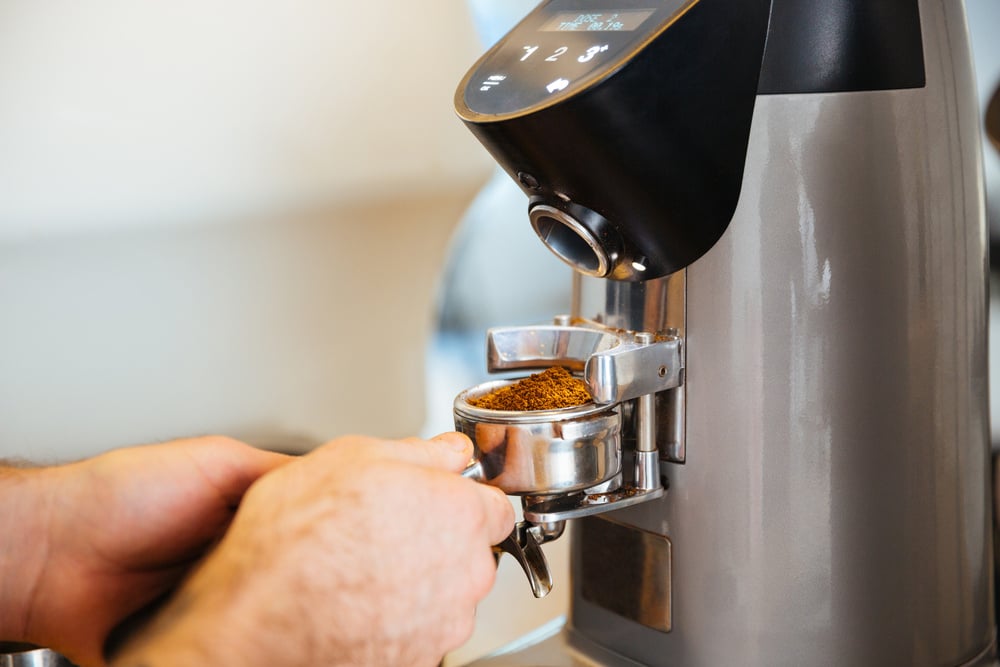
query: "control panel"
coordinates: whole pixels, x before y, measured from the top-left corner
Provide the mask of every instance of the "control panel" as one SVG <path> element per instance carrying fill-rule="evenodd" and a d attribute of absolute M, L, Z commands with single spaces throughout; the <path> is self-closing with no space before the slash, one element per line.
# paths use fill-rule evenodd
<path fill-rule="evenodd" d="M 555 0 L 540 7 L 517 26 L 477 68 L 465 90 L 465 103 L 471 111 L 491 115 L 509 114 L 541 105 L 571 94 L 614 70 L 625 56 L 655 36 L 693 4 L 692 0 L 620 2 L 618 8 L 608 8 L 612 3 L 575 0 Z"/>

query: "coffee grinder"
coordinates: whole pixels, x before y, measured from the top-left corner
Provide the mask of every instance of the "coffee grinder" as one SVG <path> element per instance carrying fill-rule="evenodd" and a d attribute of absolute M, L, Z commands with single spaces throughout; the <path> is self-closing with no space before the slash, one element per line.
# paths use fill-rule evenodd
<path fill-rule="evenodd" d="M 576 271 L 572 305 L 549 326 L 500 328 L 487 333 L 491 371 L 565 366 L 586 380 L 594 401 L 568 411 L 496 414 L 471 408 L 466 399 L 490 387 L 474 387 L 455 400 L 456 425 L 475 439 L 480 454 L 468 474 L 523 497 L 525 520 L 507 542 L 542 595 L 550 584 L 540 547 L 570 522 L 572 606 L 564 629 L 540 643 L 485 660 L 483 665 L 868 666 L 944 667 L 994 664 L 987 360 L 987 254 L 978 117 L 964 9 L 960 0 L 550 0 L 541 3 L 469 71 L 455 95 L 458 115 L 528 197 L 528 219 L 543 243 Z M 497 257 L 496 270 L 529 270 L 512 257 Z"/>

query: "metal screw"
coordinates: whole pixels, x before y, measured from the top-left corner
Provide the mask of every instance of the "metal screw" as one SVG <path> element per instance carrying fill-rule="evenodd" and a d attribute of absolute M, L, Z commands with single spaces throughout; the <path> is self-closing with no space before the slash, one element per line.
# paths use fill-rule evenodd
<path fill-rule="evenodd" d="M 522 185 L 533 190 L 537 190 L 541 187 L 537 178 L 530 173 L 522 172 L 518 172 L 518 179 Z"/>

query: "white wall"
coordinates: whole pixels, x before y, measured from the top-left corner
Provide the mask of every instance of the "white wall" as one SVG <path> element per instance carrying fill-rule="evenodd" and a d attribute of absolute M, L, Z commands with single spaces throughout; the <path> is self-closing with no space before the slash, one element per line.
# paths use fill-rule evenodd
<path fill-rule="evenodd" d="M 349 431 L 400 437 L 418 432 L 423 422 L 424 344 L 431 327 L 431 300 L 451 223 L 459 217 L 465 201 L 445 197 L 413 199 L 324 209 L 312 215 L 285 215 L 228 225 L 137 229 L 0 244 L 0 456 L 50 461 L 86 455 L 109 447 L 218 431 L 278 450 L 302 450 Z"/>
<path fill-rule="evenodd" d="M 315 0 L 179 0 L 171 2 L 3 0 L 0 7 L 0 232 L 5 238 L 95 227 L 140 226 L 183 219 L 218 222 L 306 203 L 321 205 L 343 198 L 381 198 L 398 192 L 469 183 L 469 166 L 482 167 L 486 158 L 453 116 L 452 95 L 459 78 L 478 52 L 462 0 L 434 2 Z"/>
<path fill-rule="evenodd" d="M 275 448 L 303 449 L 350 430 L 397 436 L 418 432 L 423 420 L 423 346 L 431 326 L 432 301 L 448 238 L 468 201 L 490 172 L 489 159 L 452 113 L 453 90 L 479 50 L 462 0 L 357 2 L 337 0 L 183 0 L 171 2 L 1 0 L 0 5 L 0 456 L 57 461 L 111 447 L 196 433 L 224 432 Z"/>

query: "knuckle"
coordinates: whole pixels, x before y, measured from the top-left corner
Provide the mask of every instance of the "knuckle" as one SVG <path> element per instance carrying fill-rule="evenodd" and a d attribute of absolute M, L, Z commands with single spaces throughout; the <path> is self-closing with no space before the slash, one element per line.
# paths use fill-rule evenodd
<path fill-rule="evenodd" d="M 475 559 L 470 569 L 470 576 L 471 580 L 469 590 L 474 602 L 477 602 L 485 597 L 492 589 L 496 580 L 497 574 L 496 562 L 491 550 L 483 550 L 480 557 Z"/>
<path fill-rule="evenodd" d="M 352 450 L 363 451 L 380 442 L 379 440 L 368 436 L 358 435 L 345 435 L 325 443 L 314 450 L 315 452 L 330 453 L 334 453 L 346 450 Z"/>
<path fill-rule="evenodd" d="M 452 490 L 447 496 L 446 501 L 457 520 L 463 525 L 471 527 L 480 527 L 486 522 L 486 513 L 484 504 L 479 497 L 481 492 L 477 483 L 466 480 L 454 479 L 460 483 L 450 485 Z M 449 475 L 449 479 L 453 477 Z"/>
<path fill-rule="evenodd" d="M 488 519 L 490 529 L 493 537 L 503 537 L 513 528 L 515 517 L 514 509 L 509 499 L 503 492 L 498 489 L 490 489 L 486 506 L 486 510 L 489 514 Z"/>
<path fill-rule="evenodd" d="M 216 446 L 241 449 L 248 447 L 246 444 L 234 438 L 223 435 L 213 435 L 205 437 L 207 440 L 215 444 Z"/>
<path fill-rule="evenodd" d="M 474 631 L 475 625 L 475 616 L 473 612 L 465 615 L 461 622 L 456 624 L 456 635 L 453 639 L 453 648 L 457 647 L 467 642 L 471 637 Z"/>
<path fill-rule="evenodd" d="M 213 434 L 209 435 L 200 436 L 187 440 L 188 443 L 197 447 L 211 447 L 220 450 L 233 451 L 242 450 L 250 446 L 234 438 L 224 435 Z M 183 440 L 178 442 L 184 442 Z"/>
<path fill-rule="evenodd" d="M 456 614 L 456 618 L 449 624 L 444 637 L 444 652 L 450 651 L 466 643 L 471 637 L 475 628 L 475 617 L 474 610 L 462 613 Z"/>
<path fill-rule="evenodd" d="M 495 508 L 500 518 L 504 524 L 508 524 L 512 527 L 515 519 L 515 515 L 513 507 L 508 497 L 497 488 L 493 496 L 495 503 Z"/>

